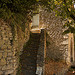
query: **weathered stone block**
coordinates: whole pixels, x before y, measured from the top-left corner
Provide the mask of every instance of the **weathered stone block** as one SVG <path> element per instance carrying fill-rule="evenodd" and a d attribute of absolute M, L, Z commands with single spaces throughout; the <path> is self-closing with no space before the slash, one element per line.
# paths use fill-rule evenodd
<path fill-rule="evenodd" d="M 3 45 L 2 48 L 3 49 L 7 48 L 7 45 Z"/>
<path fill-rule="evenodd" d="M 11 49 L 13 47 L 9 45 L 8 48 Z"/>
<path fill-rule="evenodd" d="M 13 55 L 14 56 L 15 56 L 16 52 L 14 50 Z"/>
<path fill-rule="evenodd" d="M 6 70 L 7 68 L 7 66 L 5 64 L 2 68 L 2 70 Z"/>
<path fill-rule="evenodd" d="M 61 43 L 62 44 L 68 44 L 68 40 L 66 40 Z"/>
<path fill-rule="evenodd" d="M 4 58 L 0 60 L 0 65 L 5 65 L 6 64 L 6 60 Z"/>
<path fill-rule="evenodd" d="M 12 56 L 12 52 L 11 52 L 7 54 L 9 55 L 7 56 Z"/>
<path fill-rule="evenodd" d="M 8 38 L 3 38 L 3 40 L 8 40 Z"/>
<path fill-rule="evenodd" d="M 12 69 L 13 68 L 13 64 L 8 64 L 7 67 L 7 69 Z"/>
<path fill-rule="evenodd" d="M 14 67 L 15 67 L 19 64 L 16 63 L 14 63 Z"/>
<path fill-rule="evenodd" d="M 2 57 L 2 53 L 0 53 L 0 60 Z"/>
<path fill-rule="evenodd" d="M 4 43 L 4 41 L 2 40 L 0 40 L 0 48 Z"/>
<path fill-rule="evenodd" d="M 11 74 L 15 71 L 13 70 L 7 70 L 5 73 L 5 75 Z"/>
<path fill-rule="evenodd" d="M 9 33 L 10 36 L 12 36 L 12 33 Z"/>
<path fill-rule="evenodd" d="M 8 57 L 7 56 L 7 52 L 4 52 L 3 55 L 4 58 Z"/>
<path fill-rule="evenodd" d="M 11 52 L 11 50 L 6 50 L 6 52 Z"/>
<path fill-rule="evenodd" d="M 11 60 L 13 58 L 11 57 L 7 57 L 7 60 Z"/>
<path fill-rule="evenodd" d="M 17 38 L 14 39 L 17 40 Z"/>

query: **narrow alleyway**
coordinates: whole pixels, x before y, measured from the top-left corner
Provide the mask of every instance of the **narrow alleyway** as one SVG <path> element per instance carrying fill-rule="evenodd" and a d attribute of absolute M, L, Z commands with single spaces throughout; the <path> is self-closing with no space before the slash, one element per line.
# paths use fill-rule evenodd
<path fill-rule="evenodd" d="M 36 64 L 37 56 L 37 52 L 39 47 L 40 39 L 40 34 L 38 33 L 33 34 L 33 32 L 30 36 L 30 38 L 25 47 L 24 46 L 23 54 L 21 56 L 21 61 L 20 59 L 21 63 L 20 61 L 21 65 L 21 75 L 35 75 L 36 69 Z"/>

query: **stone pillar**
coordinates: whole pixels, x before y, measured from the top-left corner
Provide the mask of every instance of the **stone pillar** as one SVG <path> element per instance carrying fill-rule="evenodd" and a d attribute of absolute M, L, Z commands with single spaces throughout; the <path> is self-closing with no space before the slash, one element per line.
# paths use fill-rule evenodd
<path fill-rule="evenodd" d="M 73 33 L 69 33 L 69 38 L 68 51 L 68 61 L 71 63 L 75 62 L 74 61 L 74 38 Z"/>

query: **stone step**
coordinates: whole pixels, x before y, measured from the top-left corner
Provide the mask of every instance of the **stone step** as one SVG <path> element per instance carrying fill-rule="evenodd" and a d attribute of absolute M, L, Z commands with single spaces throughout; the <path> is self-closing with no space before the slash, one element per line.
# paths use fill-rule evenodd
<path fill-rule="evenodd" d="M 34 33 L 41 33 L 41 30 L 39 29 L 31 29 L 31 32 Z"/>
<path fill-rule="evenodd" d="M 40 41 L 40 34 L 36 33 L 33 34 L 33 32 L 30 36 L 30 38 L 29 42 L 28 42 L 26 47 L 25 47 L 23 52 L 21 56 L 21 59 L 22 71 L 23 74 L 21 75 L 35 75 L 36 67 L 37 53 Z"/>

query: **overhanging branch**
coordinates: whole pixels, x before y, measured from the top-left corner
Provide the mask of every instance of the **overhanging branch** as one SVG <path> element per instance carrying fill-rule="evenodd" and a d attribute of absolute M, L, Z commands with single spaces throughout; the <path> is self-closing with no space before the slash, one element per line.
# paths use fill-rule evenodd
<path fill-rule="evenodd" d="M 73 15 L 71 11 L 68 10 L 68 7 L 67 10 L 70 14 L 70 16 L 75 22 L 75 15 Z M 67 8 L 66 1 L 67 0 L 64 0 L 64 2 Z"/>

